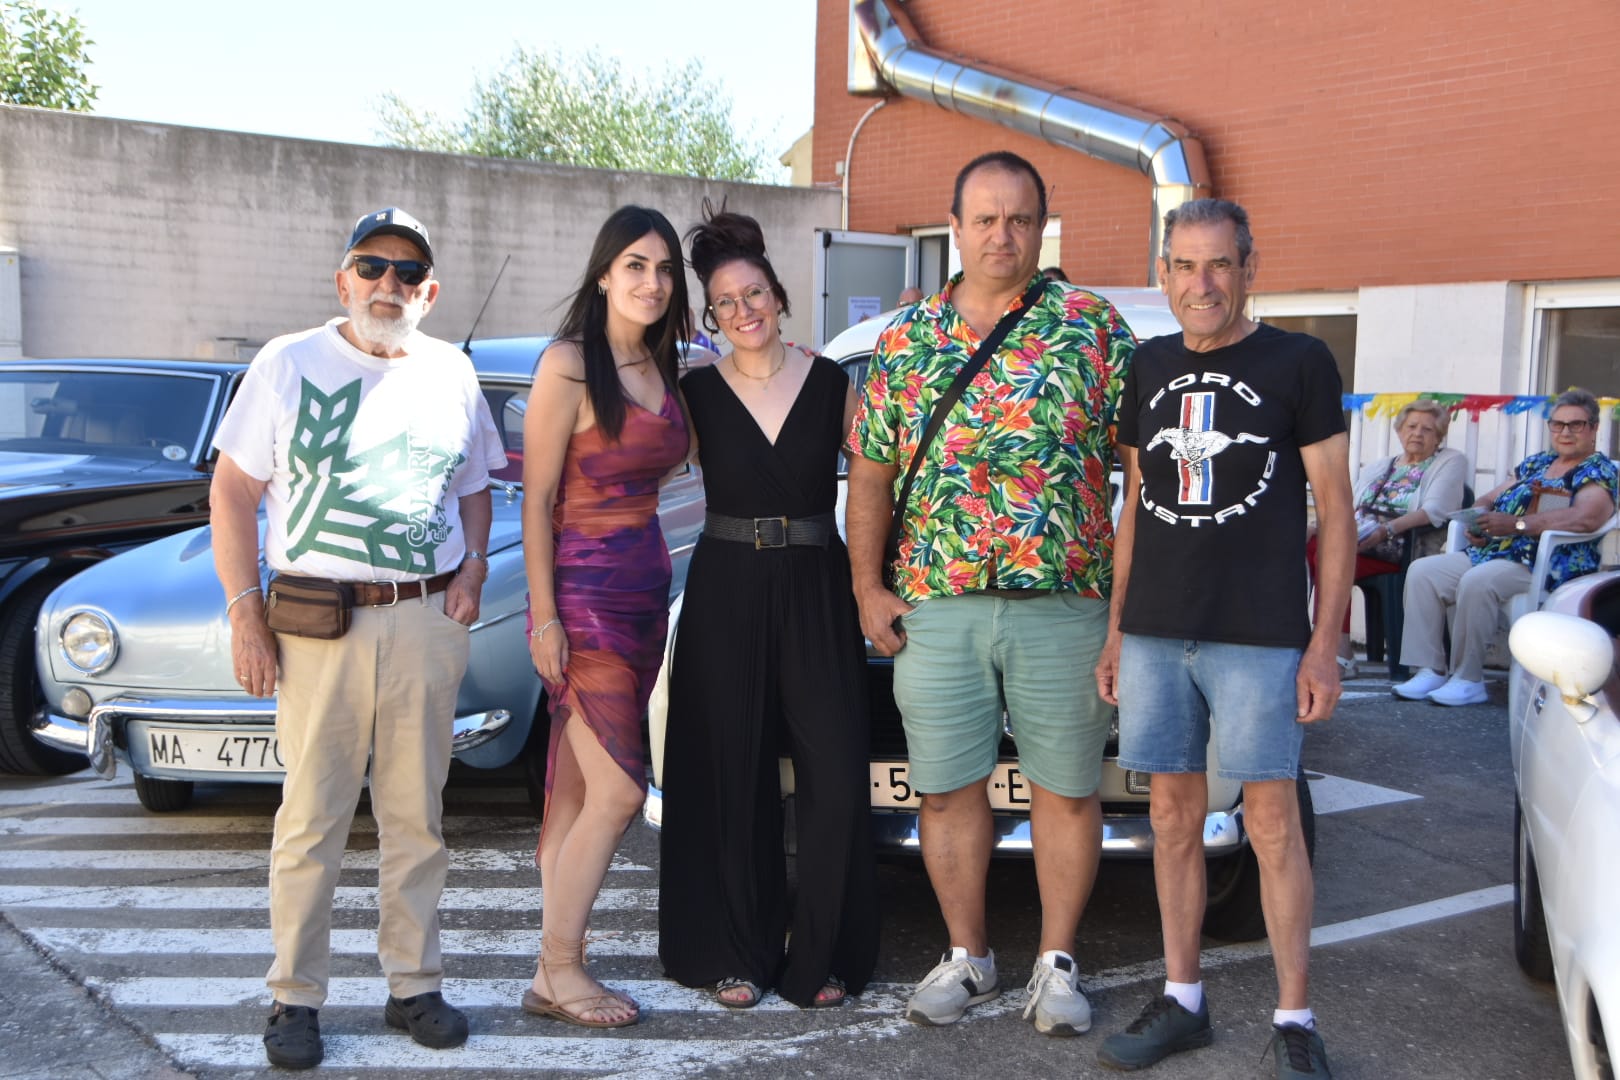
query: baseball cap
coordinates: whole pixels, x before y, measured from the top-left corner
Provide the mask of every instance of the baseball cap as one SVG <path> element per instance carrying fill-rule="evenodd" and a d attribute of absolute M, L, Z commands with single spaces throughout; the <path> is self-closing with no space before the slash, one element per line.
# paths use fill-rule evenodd
<path fill-rule="evenodd" d="M 381 235 L 396 235 L 411 241 L 420 249 L 429 265 L 435 262 L 426 227 L 411 215 L 395 206 L 364 215 L 357 220 L 345 251 L 349 250 L 370 237 Z"/>

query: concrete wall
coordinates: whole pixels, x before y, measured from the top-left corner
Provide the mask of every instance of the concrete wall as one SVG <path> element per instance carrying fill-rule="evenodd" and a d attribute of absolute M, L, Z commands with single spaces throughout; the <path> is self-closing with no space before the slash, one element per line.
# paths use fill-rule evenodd
<path fill-rule="evenodd" d="M 760 219 L 773 261 L 800 314 L 783 324 L 791 340 L 808 341 L 814 228 L 839 224 L 837 192 L 616 172 L 280 138 L 0 106 L 0 245 L 19 252 L 23 353 L 29 356 L 228 356 L 339 314 L 331 278 L 354 220 L 365 211 L 401 205 L 428 225 L 434 244 L 442 295 L 423 329 L 456 341 L 465 336 L 506 254 L 512 259 L 476 332 L 483 336 L 550 332 L 561 315 L 562 301 L 576 288 L 597 229 L 614 207 L 633 202 L 660 208 L 681 232 L 698 220 L 704 195 Z M 695 310 L 703 305 L 695 279 L 688 275 Z"/>

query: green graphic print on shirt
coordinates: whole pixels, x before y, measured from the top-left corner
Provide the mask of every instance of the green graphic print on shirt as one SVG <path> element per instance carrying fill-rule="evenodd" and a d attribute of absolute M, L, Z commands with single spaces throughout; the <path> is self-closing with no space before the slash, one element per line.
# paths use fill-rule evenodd
<path fill-rule="evenodd" d="M 455 470 L 466 460 L 465 454 L 443 445 L 433 445 L 408 429 L 373 447 L 351 455 L 349 437 L 362 395 L 359 379 L 325 395 L 307 379 L 302 381 L 298 418 L 289 451 L 291 478 L 288 557 L 295 560 L 306 552 L 319 552 L 378 568 L 430 576 L 437 573 L 437 548 L 452 532 L 443 503 Z"/>

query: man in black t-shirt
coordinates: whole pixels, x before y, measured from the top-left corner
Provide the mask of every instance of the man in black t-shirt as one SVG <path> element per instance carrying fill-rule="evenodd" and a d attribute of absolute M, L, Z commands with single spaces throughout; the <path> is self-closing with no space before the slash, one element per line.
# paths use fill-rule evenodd
<path fill-rule="evenodd" d="M 1213 1034 L 1199 970 L 1199 939 L 1206 898 L 1202 832 L 1207 807 L 1206 748 L 1213 745 L 1220 775 L 1242 781 L 1244 821 L 1258 862 L 1279 992 L 1271 1046 L 1279 1078 L 1328 1076 L 1328 1065 L 1306 994 L 1313 883 L 1295 793 L 1304 725 L 1329 717 L 1341 692 L 1335 658 L 1339 620 L 1352 584 L 1355 542 L 1341 386 L 1334 360 L 1322 341 L 1258 324 L 1243 313 L 1257 263 L 1244 209 L 1230 202 L 1205 198 L 1167 214 L 1159 273 L 1182 332 L 1140 344 L 1121 397 L 1117 437 L 1128 489 L 1116 535 L 1110 635 L 1097 668 L 1099 693 L 1120 708 L 1119 767 L 1151 774 L 1155 872 L 1166 950 L 1166 988 L 1128 1029 L 1104 1040 L 1098 1059 L 1115 1068 L 1140 1069 L 1174 1052 L 1208 1045 Z M 1313 492 L 1318 533 L 1318 626 L 1309 624 L 1305 556 L 1307 483 Z"/>

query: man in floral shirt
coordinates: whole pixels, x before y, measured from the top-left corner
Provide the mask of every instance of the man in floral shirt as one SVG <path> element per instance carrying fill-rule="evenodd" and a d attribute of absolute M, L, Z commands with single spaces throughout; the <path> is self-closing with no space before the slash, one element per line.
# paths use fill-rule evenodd
<path fill-rule="evenodd" d="M 883 552 L 899 484 L 937 402 L 986 336 L 1036 282 L 1047 189 L 1032 164 L 1013 154 L 998 151 L 971 161 L 957 176 L 950 220 L 964 269 L 941 292 L 904 309 L 879 339 L 848 443 L 851 454 L 847 519 L 854 588 L 864 631 L 881 653 L 895 657 L 895 695 L 907 735 L 910 784 L 922 794 L 921 848 L 950 937 L 948 952 L 909 999 L 907 1016 L 922 1024 L 952 1024 L 970 1006 L 998 996 L 1000 986 L 988 941 L 984 892 L 992 841 L 992 809 L 985 785 L 995 766 L 1005 704 L 1027 782 L 1043 914 L 1041 940 L 1025 1015 L 1046 1035 L 1079 1035 L 1092 1022 L 1072 954 L 1078 923 L 1094 881 L 1101 846 L 1100 765 L 1111 714 L 1081 675 L 1096 661 L 1106 637 L 1112 542 L 1109 483 L 1115 409 L 1136 339 L 1110 304 L 1090 293 L 1050 281 L 955 405 L 925 454 L 905 507 L 893 592 L 882 585 Z"/>

